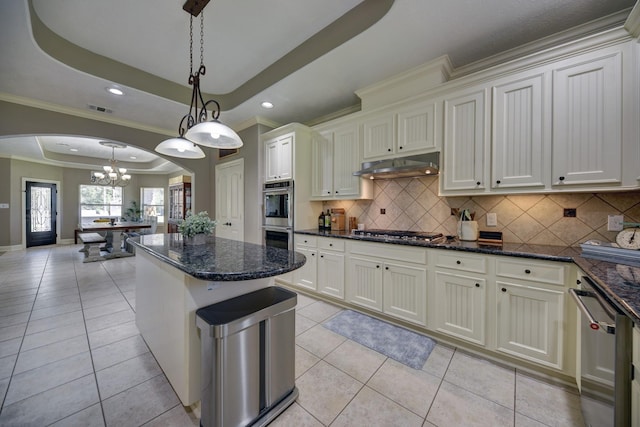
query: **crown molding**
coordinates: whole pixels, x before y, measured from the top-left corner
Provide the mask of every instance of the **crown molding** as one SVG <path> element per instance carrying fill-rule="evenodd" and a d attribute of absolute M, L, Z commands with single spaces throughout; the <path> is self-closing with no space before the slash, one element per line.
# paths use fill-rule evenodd
<path fill-rule="evenodd" d="M 260 116 L 255 116 L 244 121 L 237 123 L 232 126 L 230 126 L 234 131 L 239 132 L 246 129 L 256 125 L 262 125 L 267 126 L 273 128 L 277 128 L 283 125 L 282 124 Z"/>
<path fill-rule="evenodd" d="M 534 41 L 483 59 L 464 66 L 456 68 L 452 73 L 451 78 L 454 79 L 481 71 L 547 50 L 555 49 L 561 46 L 605 32 L 614 29 L 622 27 L 632 8 L 629 8 L 604 17 Z M 638 8 L 637 3 L 634 9 Z"/>
<path fill-rule="evenodd" d="M 637 38 L 640 36 L 640 2 L 637 2 L 631 11 L 626 21 L 625 22 L 624 27 L 629 33 L 632 37 Z"/>

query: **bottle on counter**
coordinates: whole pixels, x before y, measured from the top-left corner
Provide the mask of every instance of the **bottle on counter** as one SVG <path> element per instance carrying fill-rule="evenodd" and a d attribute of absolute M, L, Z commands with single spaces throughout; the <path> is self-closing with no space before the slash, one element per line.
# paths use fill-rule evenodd
<path fill-rule="evenodd" d="M 330 209 L 327 209 L 327 211 L 325 215 L 325 223 L 324 221 L 325 227 L 325 231 L 330 231 L 331 229 L 331 216 Z"/>
<path fill-rule="evenodd" d="M 325 228 L 325 216 L 324 211 L 321 211 L 321 213 L 318 218 L 318 227 L 319 231 L 323 231 Z"/>

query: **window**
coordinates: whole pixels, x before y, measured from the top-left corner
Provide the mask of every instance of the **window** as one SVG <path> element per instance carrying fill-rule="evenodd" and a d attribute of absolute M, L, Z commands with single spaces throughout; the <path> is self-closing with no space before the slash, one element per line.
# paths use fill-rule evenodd
<path fill-rule="evenodd" d="M 157 188 L 143 187 L 140 189 L 141 209 L 143 218 L 152 216 L 156 216 L 158 224 L 164 223 L 164 211 L 165 207 L 164 202 L 164 188 Z"/>
<path fill-rule="evenodd" d="M 114 188 L 97 185 L 80 185 L 80 213 L 81 223 L 87 223 L 99 218 L 120 218 L 122 214 L 123 188 L 119 187 Z"/>

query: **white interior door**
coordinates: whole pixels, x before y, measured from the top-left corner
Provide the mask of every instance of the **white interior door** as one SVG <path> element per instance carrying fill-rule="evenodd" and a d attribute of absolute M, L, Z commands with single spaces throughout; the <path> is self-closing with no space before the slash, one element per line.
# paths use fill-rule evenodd
<path fill-rule="evenodd" d="M 244 240 L 244 183 L 243 179 L 244 169 L 244 159 L 240 159 L 225 163 L 216 165 L 215 170 L 216 206 L 216 218 L 217 222 L 216 233 L 216 237 L 242 241 Z"/>

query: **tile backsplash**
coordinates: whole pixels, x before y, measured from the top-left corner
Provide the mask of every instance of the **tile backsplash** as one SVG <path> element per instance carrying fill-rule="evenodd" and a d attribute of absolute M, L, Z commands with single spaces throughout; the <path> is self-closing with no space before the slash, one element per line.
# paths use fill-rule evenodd
<path fill-rule="evenodd" d="M 640 222 L 640 192 L 574 193 L 550 194 L 438 197 L 438 176 L 374 181 L 374 200 L 323 202 L 324 210 L 331 208 L 344 208 L 346 217 L 354 217 L 367 228 L 441 232 L 446 235 L 456 235 L 457 218 L 450 213 L 452 208 L 468 209 L 473 212 L 481 230 L 502 231 L 504 242 L 540 244 L 564 246 L 576 246 L 589 239 L 613 241 L 617 232 L 606 231 L 608 215 L 623 214 L 625 222 Z M 486 215 L 489 211 L 497 214 L 497 227 L 486 227 Z M 564 217 L 564 208 L 576 208 L 576 217 Z M 380 213 L 381 208 L 385 210 L 385 214 Z"/>

